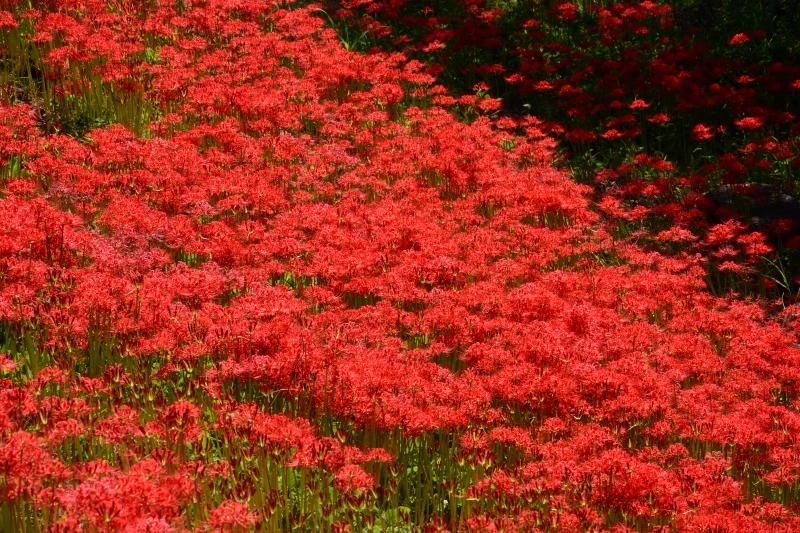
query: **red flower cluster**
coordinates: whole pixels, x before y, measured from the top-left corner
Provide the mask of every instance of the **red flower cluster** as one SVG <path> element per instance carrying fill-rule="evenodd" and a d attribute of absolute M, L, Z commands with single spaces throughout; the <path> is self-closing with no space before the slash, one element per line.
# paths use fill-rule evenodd
<path fill-rule="evenodd" d="M 0 28 L 42 54 L 42 83 L 50 72 L 86 77 L 56 85 L 63 94 L 50 100 L 117 122 L 70 136 L 45 128 L 42 103 L 5 101 L 0 108 L 0 353 L 0 523 L 5 531 L 41 527 L 67 531 L 348 530 L 411 528 L 482 530 L 641 528 L 796 531 L 800 474 L 800 358 L 794 334 L 755 305 L 711 296 L 704 289 L 702 262 L 693 256 L 667 257 L 618 239 L 590 207 L 590 190 L 553 167 L 554 145 L 535 118 L 494 120 L 483 95 L 453 104 L 447 91 L 402 54 L 349 53 L 313 8 L 264 2 L 106 3 L 57 1 L 51 13 L 17 10 Z M 765 244 L 729 222 L 712 229 L 702 247 L 734 241 L 757 254 Z M 671 172 L 665 159 L 642 155 L 631 164 Z M 677 228 L 662 235 L 664 241 L 691 241 Z M 114 99 L 93 97 L 85 87 L 106 87 Z M 119 114 L 141 95 L 140 116 Z M 635 112 L 649 112 L 650 98 L 628 105 Z M 576 12 L 564 3 L 558 13 L 568 21 Z M 101 86 L 87 77 L 103 71 Z"/>
<path fill-rule="evenodd" d="M 715 292 L 767 283 L 778 275 L 787 295 L 796 300 L 797 282 L 790 279 L 800 273 L 800 252 L 796 251 L 799 203 L 792 212 L 757 198 L 744 199 L 735 206 L 708 200 L 727 187 L 742 184 L 767 184 L 775 193 L 797 198 L 797 172 L 800 167 L 800 129 L 796 123 L 800 108 L 795 92 L 800 71 L 793 36 L 798 20 L 787 20 L 789 9 L 780 1 L 761 8 L 727 6 L 723 9 L 700 2 L 645 1 L 504 3 L 501 11 L 485 0 L 466 2 L 441 1 L 421 17 L 416 0 L 401 0 L 390 2 L 360 2 L 360 28 L 369 33 L 380 26 L 374 40 L 379 43 L 386 32 L 408 37 L 402 50 L 431 64 L 429 69 L 463 92 L 481 80 L 489 93 L 503 95 L 506 111 L 540 116 L 540 127 L 561 139 L 565 160 L 580 181 L 596 184 L 597 194 L 614 198 L 627 214 L 618 222 L 641 243 L 641 230 L 656 234 L 669 224 L 702 235 L 713 224 L 733 219 L 754 224 L 752 231 L 763 233 L 782 251 L 766 259 L 751 257 L 739 249 L 735 260 L 743 273 L 759 267 L 766 277 L 746 277 L 746 283 L 718 278 L 720 263 L 711 257 L 708 266 Z M 641 156 L 669 161 L 670 167 L 660 168 L 637 164 Z M 706 252 L 692 245 L 665 247 L 651 241 L 655 250 Z M 434 38 L 441 46 L 434 49 L 425 46 Z M 620 212 L 613 209 L 604 214 L 615 218 Z"/>

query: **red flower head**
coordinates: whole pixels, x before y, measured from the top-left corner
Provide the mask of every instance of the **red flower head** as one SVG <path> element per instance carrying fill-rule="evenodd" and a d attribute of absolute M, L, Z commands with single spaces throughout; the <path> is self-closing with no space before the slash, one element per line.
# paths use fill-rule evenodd
<path fill-rule="evenodd" d="M 693 138 L 698 141 L 703 141 L 708 140 L 714 137 L 714 133 L 713 129 L 703 124 L 698 124 L 693 127 L 692 134 Z"/>
<path fill-rule="evenodd" d="M 749 41 L 750 37 L 745 33 L 738 33 L 732 37 L 729 42 L 730 45 L 737 45 L 745 43 Z"/>
<path fill-rule="evenodd" d="M 570 2 L 562 2 L 556 6 L 557 16 L 560 20 L 568 22 L 577 19 L 577 6 Z"/>
<path fill-rule="evenodd" d="M 247 530 L 253 526 L 259 518 L 256 513 L 250 512 L 247 504 L 229 500 L 225 500 L 215 509 L 209 512 L 209 520 L 212 527 L 216 529 L 224 531 L 239 530 Z"/>
<path fill-rule="evenodd" d="M 739 120 L 735 121 L 735 125 L 743 129 L 750 129 L 752 130 L 761 128 L 764 125 L 765 121 L 764 117 L 758 116 L 748 116 L 750 117 L 745 117 Z"/>
<path fill-rule="evenodd" d="M 194 441 L 199 437 L 200 429 L 197 423 L 200 412 L 198 408 L 191 403 L 185 400 L 181 400 L 166 407 L 160 416 L 160 420 L 168 430 L 171 439 L 182 438 L 186 441 Z"/>

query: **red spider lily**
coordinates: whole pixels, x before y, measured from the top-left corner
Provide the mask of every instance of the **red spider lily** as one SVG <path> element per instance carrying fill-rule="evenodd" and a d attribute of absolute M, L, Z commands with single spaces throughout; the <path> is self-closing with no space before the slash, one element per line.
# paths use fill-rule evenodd
<path fill-rule="evenodd" d="M 738 45 L 743 44 L 750 41 L 750 37 L 745 33 L 736 33 L 729 41 L 729 45 Z"/>
<path fill-rule="evenodd" d="M 249 511 L 247 505 L 234 501 L 226 500 L 215 509 L 209 513 L 210 526 L 224 530 L 228 530 L 237 528 L 246 529 L 254 526 L 258 519 L 258 515 Z"/>
<path fill-rule="evenodd" d="M 753 130 L 761 128 L 764 124 L 766 120 L 762 117 L 756 116 L 748 116 L 750 117 L 745 117 L 739 120 L 735 121 L 736 126 L 743 129 Z"/>
<path fill-rule="evenodd" d="M 694 126 L 692 131 L 694 139 L 698 141 L 705 141 L 710 139 L 714 137 L 714 131 L 709 127 L 703 124 L 698 124 Z"/>
<path fill-rule="evenodd" d="M 534 118 L 493 117 L 503 103 L 485 96 L 489 82 L 464 97 L 452 94 L 401 54 L 349 52 L 312 7 L 243 2 L 55 5 L 14 29 L 42 54 L 75 91 L 52 103 L 55 110 L 108 111 L 72 138 L 47 125 L 47 108 L 37 101 L 1 107 L 0 336 L 0 467 L 3 527 L 38 520 L 49 528 L 69 530 L 350 529 L 434 528 L 503 530 L 630 528 L 795 528 L 798 359 L 794 333 L 754 304 L 710 295 L 706 262 L 720 275 L 749 269 L 752 258 L 770 252 L 767 238 L 734 221 L 709 222 L 702 237 L 688 231 L 701 201 L 699 172 L 678 178 L 672 156 L 641 150 L 589 177 L 615 193 L 596 202 L 612 222 L 594 212 L 591 187 L 579 185 L 556 167 L 555 126 Z M 518 80 L 521 90 L 558 89 L 538 96 L 559 99 L 584 126 L 561 130 L 573 150 L 635 139 L 688 122 L 653 92 L 614 88 L 606 66 L 635 77 L 638 51 L 628 46 L 615 65 L 589 60 L 570 76 L 540 80 L 535 73 L 563 69 L 531 52 Z M 647 68 L 688 107 L 729 100 L 737 117 L 764 117 L 763 128 L 772 128 L 776 114 L 755 107 L 750 85 L 732 88 L 716 75 L 684 68 L 691 58 L 670 49 Z M 581 19 L 600 18 L 607 37 L 643 39 L 671 15 L 664 5 L 643 2 L 580 12 Z M 750 134 L 714 164 L 714 179 L 732 178 L 764 166 L 758 159 L 790 159 L 793 146 Z M 489 46 L 497 36 L 487 29 L 503 15 L 473 2 L 475 40 Z M 669 216 L 683 223 L 648 236 L 639 226 Z M 142 116 L 125 119 L 127 97 L 138 86 Z M 402 7 L 364 1 L 345 6 L 374 13 Z M 563 2 L 556 15 L 577 26 L 579 9 Z M 414 20 L 433 30 L 446 24 L 432 5 L 430 16 Z M 565 47 L 552 46 L 546 55 L 580 63 Z M 502 75 L 508 66 L 491 62 L 473 74 Z M 716 138 L 735 136 L 708 125 Z M 762 506 L 756 492 L 777 501 Z M 33 22 L 39 38 L 24 34 Z"/>

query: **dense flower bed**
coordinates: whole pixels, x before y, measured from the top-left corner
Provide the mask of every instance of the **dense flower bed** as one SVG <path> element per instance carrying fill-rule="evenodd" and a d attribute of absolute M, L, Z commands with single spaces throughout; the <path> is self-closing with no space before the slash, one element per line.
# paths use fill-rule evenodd
<path fill-rule="evenodd" d="M 800 47 L 794 33 L 800 18 L 792 1 L 726 2 L 683 0 L 634 1 L 594 0 L 537 2 L 488 0 L 426 2 L 414 0 L 348 0 L 327 3 L 344 41 L 363 48 L 373 45 L 398 49 L 427 63 L 427 70 L 466 98 L 502 97 L 504 114 L 538 116 L 544 130 L 559 139 L 562 159 L 578 179 L 595 187 L 605 214 L 618 220 L 621 233 L 632 233 L 637 240 L 663 252 L 702 252 L 708 259 L 709 283 L 718 294 L 732 290 L 760 294 L 781 293 L 787 302 L 796 300 L 800 286 L 800 203 L 796 186 L 800 169 Z M 463 108 L 464 99 L 452 103 Z"/>
<path fill-rule="evenodd" d="M 5 531 L 364 530 L 546 530 L 667 528 L 738 531 L 797 531 L 800 472 L 800 360 L 791 311 L 768 317 L 760 306 L 708 294 L 702 257 L 661 255 L 617 236 L 591 207 L 592 190 L 554 167 L 555 144 L 537 119 L 493 119 L 493 101 L 464 101 L 455 113 L 450 94 L 416 63 L 399 54 L 349 52 L 315 7 L 260 1 L 98 2 L 86 0 L 11 7 L 0 13 L 4 80 L 0 124 L 0 529 Z"/>

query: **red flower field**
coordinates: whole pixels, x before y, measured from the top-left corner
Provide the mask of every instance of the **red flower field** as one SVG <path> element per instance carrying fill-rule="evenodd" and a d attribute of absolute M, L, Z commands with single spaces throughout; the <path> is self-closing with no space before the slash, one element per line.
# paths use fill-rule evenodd
<path fill-rule="evenodd" d="M 635 220 L 636 210 L 575 181 L 557 163 L 557 142 L 539 118 L 498 114 L 500 102 L 485 95 L 451 94 L 423 64 L 397 52 L 351 52 L 315 5 L 272 0 L 138 1 L 0 2 L 0 214 L 0 531 L 564 531 L 587 530 L 794 531 L 800 529 L 800 361 L 793 305 L 778 313 L 757 301 L 709 292 L 706 250 L 726 269 L 746 268 L 737 259 L 768 253 L 763 237 L 734 220 L 709 227 L 698 247 L 667 254 L 619 233 L 608 212 Z M 700 239 L 679 224 L 662 230 L 657 239 L 671 244 Z M 635 163 L 668 172 L 669 161 L 643 158 Z M 759 117 L 740 117 L 741 130 L 761 128 Z M 650 113 L 649 100 L 636 100 L 628 110 Z M 700 140 L 717 134 L 706 127 L 694 129 Z"/>

